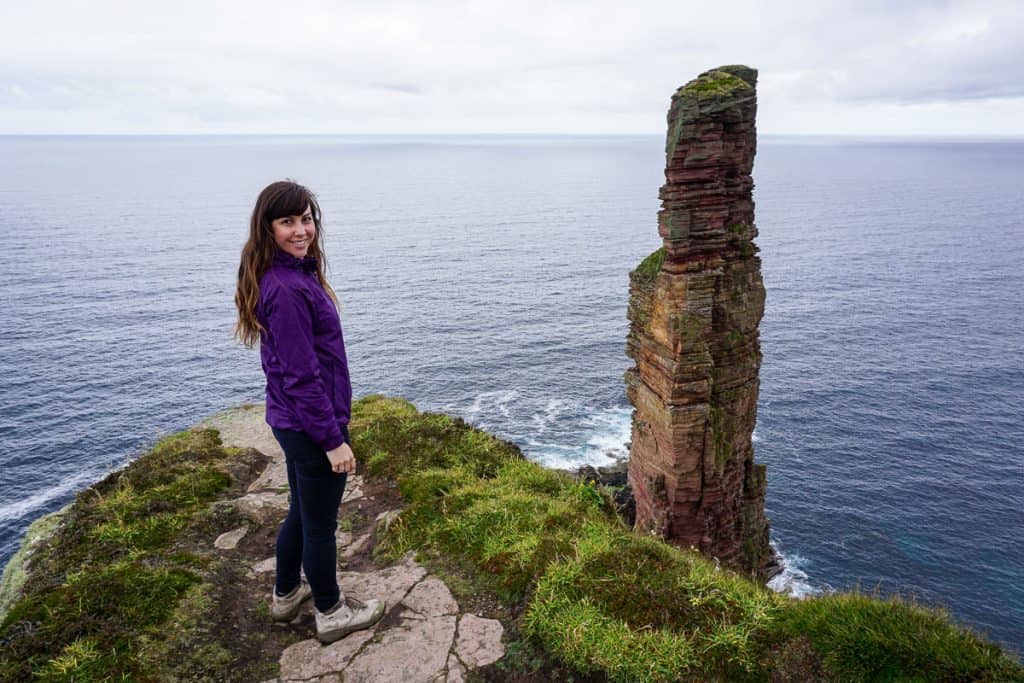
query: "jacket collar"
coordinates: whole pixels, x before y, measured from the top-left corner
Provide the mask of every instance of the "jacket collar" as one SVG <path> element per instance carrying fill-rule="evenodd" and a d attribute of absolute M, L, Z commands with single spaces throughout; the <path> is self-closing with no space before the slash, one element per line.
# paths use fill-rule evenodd
<path fill-rule="evenodd" d="M 318 260 L 314 257 L 308 256 L 301 258 L 297 258 L 280 250 L 276 250 L 273 261 L 274 265 L 278 265 L 314 273 L 317 271 Z"/>

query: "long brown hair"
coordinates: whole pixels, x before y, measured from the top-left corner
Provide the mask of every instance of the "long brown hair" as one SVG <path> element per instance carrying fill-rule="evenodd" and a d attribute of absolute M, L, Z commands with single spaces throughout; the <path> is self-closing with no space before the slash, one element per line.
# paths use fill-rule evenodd
<path fill-rule="evenodd" d="M 323 234 L 320 208 L 314 194 L 307 188 L 290 180 L 273 182 L 261 191 L 252 213 L 248 240 L 242 249 L 235 300 L 238 311 L 238 318 L 234 334 L 247 347 L 252 348 L 259 339 L 263 327 L 257 319 L 256 312 L 259 299 L 259 280 L 270 266 L 278 249 L 273 237 L 272 221 L 279 218 L 304 214 L 308 206 L 312 214 L 315 226 L 315 234 L 306 255 L 317 259 L 316 274 L 320 283 L 337 306 L 338 301 L 324 274 L 326 258 L 321 247 L 321 238 Z"/>

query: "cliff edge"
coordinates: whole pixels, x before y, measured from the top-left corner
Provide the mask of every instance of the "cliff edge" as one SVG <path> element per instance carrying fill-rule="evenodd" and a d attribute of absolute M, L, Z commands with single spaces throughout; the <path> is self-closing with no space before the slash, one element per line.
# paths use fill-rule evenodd
<path fill-rule="evenodd" d="M 522 681 L 871 680 L 1024 681 L 1024 669 L 999 647 L 952 623 L 944 613 L 896 600 L 847 593 L 799 601 L 780 595 L 699 555 L 631 531 L 617 516 L 612 498 L 598 486 L 526 461 L 514 446 L 447 415 L 424 413 L 402 400 L 373 395 L 354 402 L 351 432 L 362 476 L 345 493 L 338 532 L 339 580 L 346 593 L 387 599 L 389 613 L 375 627 L 323 647 L 315 640 L 309 608 L 288 624 L 273 624 L 266 604 L 272 585 L 274 536 L 287 504 L 280 458 L 259 406 L 245 406 L 211 418 L 198 428 L 168 437 L 123 470 L 81 493 L 58 520 L 54 534 L 36 541 L 22 566 L 25 578 L 0 626 L 0 681 L 210 681 L 427 682 L 475 680 Z"/>

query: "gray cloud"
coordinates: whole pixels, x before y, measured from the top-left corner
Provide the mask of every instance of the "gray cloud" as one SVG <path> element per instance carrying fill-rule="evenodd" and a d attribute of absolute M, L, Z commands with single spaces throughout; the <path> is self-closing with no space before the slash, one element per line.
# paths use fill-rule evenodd
<path fill-rule="evenodd" d="M 225 0 L 214 5 L 196 0 L 178 3 L 94 1 L 86 6 L 41 0 L 8 8 L 0 36 L 0 132 L 658 132 L 671 91 L 690 77 L 715 64 L 743 62 L 761 69 L 762 131 L 771 132 L 828 131 L 879 132 L 905 119 L 914 131 L 926 108 L 931 131 L 1024 132 L 1024 70 L 1024 11 L 1013 1 L 902 3 L 763 3 L 737 0 L 724 7 L 649 0 L 632 3 L 574 0 L 559 2 L 331 2 L 327 0 L 296 0 L 285 13 L 277 2 Z M 417 117 L 400 114 L 415 96 Z"/>
<path fill-rule="evenodd" d="M 1024 72 L 1017 67 L 1024 54 L 1024 12 L 1016 3 L 947 3 L 892 9 L 885 13 L 848 17 L 838 41 L 818 50 L 812 71 L 792 80 L 790 85 L 794 92 L 841 100 L 904 104 L 967 101 L 982 99 L 1020 98 L 1024 93 Z"/>

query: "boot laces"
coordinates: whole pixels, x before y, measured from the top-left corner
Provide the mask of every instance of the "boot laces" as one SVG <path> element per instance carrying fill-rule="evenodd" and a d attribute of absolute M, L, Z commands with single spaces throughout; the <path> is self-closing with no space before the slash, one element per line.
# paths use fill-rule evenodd
<path fill-rule="evenodd" d="M 355 610 L 359 610 L 365 608 L 366 604 L 358 599 L 350 596 L 345 596 L 344 601 L 347 606 L 351 609 Z"/>

